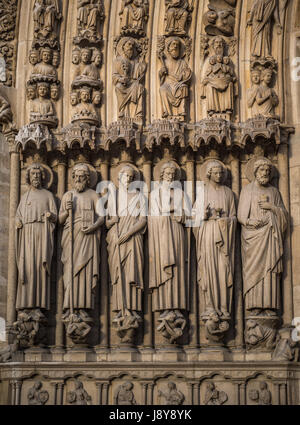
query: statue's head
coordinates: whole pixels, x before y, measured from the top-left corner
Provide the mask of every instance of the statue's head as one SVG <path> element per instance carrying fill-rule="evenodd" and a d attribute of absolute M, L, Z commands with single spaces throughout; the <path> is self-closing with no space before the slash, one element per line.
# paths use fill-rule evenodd
<path fill-rule="evenodd" d="M 206 177 L 210 180 L 216 183 L 221 184 L 222 181 L 224 177 L 224 169 L 220 163 L 216 161 L 212 161 L 208 163 L 206 171 Z"/>
<path fill-rule="evenodd" d="M 36 383 L 35 381 L 34 388 L 36 390 L 40 390 L 42 386 L 42 385 L 41 381 L 37 381 Z"/>
<path fill-rule="evenodd" d="M 212 391 L 216 390 L 215 389 L 215 384 L 213 382 L 209 382 L 207 385 L 207 390 Z"/>
<path fill-rule="evenodd" d="M 270 162 L 266 159 L 258 159 L 254 164 L 254 175 L 256 180 L 260 185 L 264 186 L 268 185 L 271 179 L 272 166 Z"/>
<path fill-rule="evenodd" d="M 123 47 L 123 51 L 125 55 L 128 59 L 132 59 L 134 55 L 135 43 L 132 39 L 128 39 L 124 44 Z"/>
<path fill-rule="evenodd" d="M 46 98 L 48 96 L 49 92 L 49 87 L 48 83 L 40 82 L 39 84 L 38 82 L 37 89 L 38 95 L 43 98 Z"/>
<path fill-rule="evenodd" d="M 179 58 L 180 55 L 181 45 L 180 41 L 176 39 L 173 39 L 168 46 L 168 51 L 172 57 L 172 58 L 176 59 Z"/>
<path fill-rule="evenodd" d="M 77 380 L 76 382 L 75 380 L 75 389 L 78 390 L 83 388 L 83 383 L 81 381 Z"/>
<path fill-rule="evenodd" d="M 256 69 L 255 69 L 251 71 L 251 79 L 252 83 L 256 85 L 260 83 L 261 75 L 261 74 L 260 70 Z"/>
<path fill-rule="evenodd" d="M 176 384 L 175 383 L 171 381 L 171 382 L 168 383 L 168 387 L 170 391 L 173 390 L 177 389 L 176 388 Z"/>
<path fill-rule="evenodd" d="M 134 179 L 135 174 L 135 170 L 131 167 L 129 165 L 125 165 L 120 171 L 119 175 L 119 179 L 120 185 L 121 185 L 127 190 L 130 184 Z"/>
<path fill-rule="evenodd" d="M 36 98 L 37 88 L 35 84 L 28 84 L 26 90 L 28 100 L 34 100 Z"/>
<path fill-rule="evenodd" d="M 130 381 L 126 381 L 123 385 L 123 388 L 128 391 L 132 390 L 133 389 L 133 385 Z"/>
<path fill-rule="evenodd" d="M 89 102 L 91 98 L 91 91 L 89 87 L 82 87 L 80 90 L 80 100 L 85 103 Z"/>
<path fill-rule="evenodd" d="M 73 167 L 72 174 L 75 190 L 78 192 L 84 192 L 90 185 L 90 172 L 89 167 L 85 164 L 77 164 L 77 165 Z"/>
<path fill-rule="evenodd" d="M 60 55 L 59 51 L 55 50 L 53 52 L 52 62 L 53 66 L 58 67 L 60 62 Z"/>
<path fill-rule="evenodd" d="M 94 54 L 94 58 L 93 59 L 94 63 L 98 68 L 101 64 L 102 60 L 102 56 L 100 51 L 98 50 L 96 50 Z"/>
<path fill-rule="evenodd" d="M 101 92 L 99 91 L 94 91 L 93 96 L 93 104 L 97 106 L 99 106 L 101 102 Z"/>
<path fill-rule="evenodd" d="M 37 163 L 33 163 L 28 167 L 26 171 L 26 175 L 25 179 L 27 184 L 35 188 L 39 189 L 41 188 L 46 177 L 44 169 L 41 165 Z"/>
<path fill-rule="evenodd" d="M 171 162 L 167 162 L 162 166 L 160 174 L 160 181 L 164 181 L 170 183 L 172 183 L 175 179 L 176 173 L 176 169 L 175 165 Z"/>
<path fill-rule="evenodd" d="M 70 96 L 71 104 L 72 106 L 76 106 L 78 103 L 78 94 L 75 90 L 74 92 L 71 92 Z"/>
<path fill-rule="evenodd" d="M 224 39 L 220 36 L 216 36 L 212 41 L 212 47 L 216 55 L 221 55 L 223 58 L 224 53 L 225 43 Z"/>
<path fill-rule="evenodd" d="M 267 383 L 264 381 L 262 381 L 262 383 L 261 381 L 259 385 L 260 389 L 261 390 L 266 390 L 267 388 Z"/>
<path fill-rule="evenodd" d="M 87 48 L 83 48 L 81 52 L 81 59 L 82 63 L 87 64 L 89 64 L 91 61 L 92 57 L 92 53 L 91 49 Z"/>
<path fill-rule="evenodd" d="M 29 60 L 30 64 L 34 66 L 35 65 L 39 62 L 39 55 L 38 51 L 33 49 L 33 50 L 30 51 L 29 56 Z"/>
<path fill-rule="evenodd" d="M 51 85 L 50 90 L 50 95 L 52 100 L 57 101 L 59 97 L 59 86 L 55 83 Z"/>
<path fill-rule="evenodd" d="M 47 47 L 44 47 L 41 52 L 41 57 L 43 62 L 47 64 L 49 64 L 52 60 L 53 54 L 51 49 Z"/>
<path fill-rule="evenodd" d="M 78 65 L 80 62 L 81 52 L 79 48 L 75 48 L 74 50 L 73 48 L 72 55 L 72 62 L 74 65 Z"/>
<path fill-rule="evenodd" d="M 265 69 L 264 69 L 261 74 L 261 81 L 265 82 L 268 86 L 271 83 L 272 79 L 273 73 L 272 69 L 267 69 L 269 68 Z"/>

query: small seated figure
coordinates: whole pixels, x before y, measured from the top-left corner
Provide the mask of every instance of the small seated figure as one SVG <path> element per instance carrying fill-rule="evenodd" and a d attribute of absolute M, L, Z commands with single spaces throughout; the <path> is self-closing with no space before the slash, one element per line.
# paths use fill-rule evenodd
<path fill-rule="evenodd" d="M 46 81 L 50 80 L 55 81 L 58 79 L 57 72 L 55 68 L 52 64 L 52 62 L 53 54 L 51 49 L 47 47 L 44 47 L 41 52 L 41 62 L 36 64 L 31 74 L 31 79 L 41 79 Z"/>
<path fill-rule="evenodd" d="M 80 89 L 79 94 L 79 102 L 76 106 L 75 108 L 75 112 L 72 118 L 72 121 L 83 120 L 91 122 L 89 123 L 97 124 L 99 123 L 99 119 L 98 115 L 94 106 L 91 102 L 91 90 L 89 87 L 85 86 Z M 75 101 L 75 99 L 71 101 Z M 73 92 L 72 95 L 73 97 Z"/>
<path fill-rule="evenodd" d="M 47 83 L 41 82 L 37 84 L 37 93 L 38 97 L 31 102 L 30 107 L 30 121 L 31 123 L 35 122 L 48 125 L 55 126 L 57 125 L 57 119 L 53 104 L 49 97 L 49 84 Z"/>

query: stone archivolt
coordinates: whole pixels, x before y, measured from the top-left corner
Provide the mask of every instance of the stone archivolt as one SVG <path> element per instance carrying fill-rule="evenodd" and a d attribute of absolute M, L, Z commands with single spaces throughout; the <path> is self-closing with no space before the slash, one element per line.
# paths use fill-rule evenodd
<path fill-rule="evenodd" d="M 284 377 L 278 384 L 276 373 L 235 376 L 234 367 L 225 378 L 211 370 L 202 376 L 191 375 L 188 364 L 212 359 L 224 362 L 228 359 L 282 362 L 298 360 L 298 348 L 291 336 L 292 329 L 285 323 L 287 303 L 280 290 L 290 284 L 284 273 L 287 263 L 286 239 L 289 235 L 287 188 L 280 184 L 288 154 L 288 138 L 293 129 L 284 123 L 279 112 L 280 56 L 270 34 L 282 31 L 284 23 L 275 0 L 257 1 L 249 12 L 248 26 L 252 36 L 246 71 L 252 86 L 246 88 L 242 107 L 248 119 L 240 123 L 239 100 L 241 81 L 236 55 L 241 43 L 237 36 L 238 0 L 208 0 L 202 19 L 203 34 L 200 45 L 192 37 L 198 1 L 166 0 L 154 55 L 149 38 L 152 7 L 152 1 L 124 0 L 117 12 L 118 25 L 113 41 L 110 90 L 116 95 L 115 121 L 106 125 L 101 119 L 106 100 L 102 69 L 105 56 L 104 22 L 106 1 L 78 0 L 76 4 L 76 24 L 70 57 L 69 101 L 60 78 L 62 13 L 59 0 L 36 0 L 32 9 L 33 37 L 28 57 L 30 71 L 26 86 L 28 120 L 17 132 L 8 100 L 0 95 L 0 124 L 10 146 L 12 169 L 18 175 L 12 192 L 15 217 L 10 234 L 16 249 L 11 250 L 9 283 L 12 295 L 9 302 L 8 345 L 0 353 L 0 361 L 38 361 L 83 362 L 160 362 L 167 367 L 169 360 L 187 366 L 186 371 L 173 377 L 171 372 L 159 376 L 139 370 L 127 375 L 104 371 L 102 375 L 72 376 L 62 372 L 54 383 L 34 378 L 29 382 L 22 376 L 13 383 L 14 404 L 51 404 L 52 398 L 58 404 L 149 404 L 161 400 L 170 405 L 193 404 L 220 405 L 228 403 L 270 404 L 287 398 Z M 147 77 L 155 74 L 158 114 L 149 121 Z M 147 204 L 141 190 L 133 193 L 129 189 L 130 183 L 141 180 L 146 183 L 151 206 L 158 214 L 146 215 Z M 61 101 L 71 103 L 69 121 L 59 122 L 57 111 Z M 196 83 L 203 113 L 194 118 L 192 89 Z M 199 47 L 201 69 L 196 69 L 191 58 L 195 45 Z M 116 192 L 96 185 L 109 180 L 116 182 Z M 171 215 L 165 215 L 163 200 L 170 193 Z M 118 196 L 123 190 L 130 200 L 127 205 L 120 204 Z M 22 179 L 26 179 L 28 190 L 18 199 Z M 204 182 L 203 197 L 198 197 L 197 181 Z M 189 196 L 182 190 L 185 182 L 192 182 Z M 187 224 L 201 219 L 192 230 Z"/>

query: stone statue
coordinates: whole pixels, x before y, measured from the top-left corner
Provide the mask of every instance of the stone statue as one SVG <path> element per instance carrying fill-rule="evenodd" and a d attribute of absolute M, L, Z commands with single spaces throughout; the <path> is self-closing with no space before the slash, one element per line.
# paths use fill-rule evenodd
<path fill-rule="evenodd" d="M 148 218 L 149 258 L 149 286 L 152 291 L 152 305 L 153 311 L 160 311 L 160 316 L 158 330 L 168 330 L 168 320 L 175 322 L 177 319 L 182 318 L 182 314 L 179 310 L 189 310 L 189 288 L 187 276 L 187 259 L 186 238 L 184 226 L 186 214 L 189 215 L 186 207 L 188 203 L 184 201 L 184 194 L 181 187 L 171 188 L 175 178 L 176 168 L 173 162 L 167 162 L 161 167 L 160 178 L 160 183 L 157 188 L 153 189 L 150 196 L 151 213 Z M 182 335 L 183 330 L 179 331 L 178 337 Z M 177 324 L 175 327 L 180 328 Z M 170 313 L 173 317 L 169 317 Z"/>
<path fill-rule="evenodd" d="M 121 17 L 121 24 L 122 34 L 133 34 L 144 36 L 145 34 L 144 28 L 147 21 L 148 20 L 149 6 L 148 0 L 122 0 L 121 10 L 120 10 L 119 14 Z"/>
<path fill-rule="evenodd" d="M 77 58 L 80 53 L 80 59 L 81 65 L 76 72 L 76 76 L 75 80 L 71 86 L 76 87 L 82 83 L 90 83 L 92 87 L 100 87 L 100 80 L 99 67 L 101 63 L 102 58 L 101 57 L 101 53 L 97 50 L 95 50 L 94 62 L 92 64 L 93 54 L 93 50 L 89 48 L 82 48 L 81 52 L 73 51 L 73 64 L 75 58 L 75 64 L 77 64 Z"/>
<path fill-rule="evenodd" d="M 272 168 L 271 162 L 265 158 L 257 160 L 254 164 L 254 180 L 242 189 L 238 211 L 238 219 L 242 226 L 241 240 L 245 305 L 247 311 L 256 314 L 276 315 L 280 307 L 280 277 L 283 270 L 283 258 L 284 235 L 287 225 L 288 215 L 281 198 L 280 192 L 270 184 Z"/>
<path fill-rule="evenodd" d="M 39 56 L 39 51 L 35 49 L 31 49 L 29 53 L 29 63 L 33 66 L 34 66 L 40 61 Z"/>
<path fill-rule="evenodd" d="M 18 341 L 16 339 L 13 344 L 9 344 L 0 349 L 0 363 L 4 363 L 11 362 L 14 353 L 18 351 L 19 345 Z"/>
<path fill-rule="evenodd" d="M 249 391 L 249 398 L 253 401 L 260 405 L 272 405 L 272 395 L 269 389 L 268 388 L 268 384 L 264 381 L 263 381 L 259 383 L 259 390 L 255 390 L 255 389 Z"/>
<path fill-rule="evenodd" d="M 188 20 L 190 20 L 190 15 L 193 10 L 193 6 L 189 4 L 189 0 L 165 0 L 166 13 L 165 14 L 165 35 L 186 35 L 187 30 L 186 28 Z"/>
<path fill-rule="evenodd" d="M 234 34 L 235 18 L 235 12 L 236 0 L 210 0 L 208 6 L 208 11 L 204 15 L 205 30 L 207 34 L 212 36 L 219 35 L 231 36 Z"/>
<path fill-rule="evenodd" d="M 97 35 L 98 24 L 102 18 L 103 20 L 104 14 L 102 0 L 78 0 L 77 4 L 78 14 L 77 12 L 78 36 L 81 37 L 85 37 L 92 41 L 97 41 L 98 38 Z"/>
<path fill-rule="evenodd" d="M 252 87 L 248 89 L 247 96 L 247 103 L 248 107 L 251 111 L 251 118 L 253 118 L 260 114 L 257 100 L 258 98 L 258 93 L 260 88 L 260 84 L 261 72 L 259 69 L 254 69 L 251 71 L 251 75 Z"/>
<path fill-rule="evenodd" d="M 144 258 L 143 247 L 143 233 L 145 232 L 147 223 L 145 205 L 145 200 L 138 194 L 128 192 L 129 185 L 133 181 L 135 174 L 135 169 L 129 165 L 125 165 L 120 171 L 119 176 L 119 185 L 120 189 L 124 195 L 126 194 L 126 203 L 118 204 L 119 196 L 119 191 L 113 196 L 110 197 L 108 203 L 108 215 L 106 221 L 106 225 L 109 230 L 107 236 L 110 275 L 113 292 L 112 293 L 112 308 L 117 314 L 113 321 L 117 326 L 120 333 L 124 335 L 122 339 L 123 342 L 131 342 L 134 336 L 130 330 L 134 330 L 138 327 L 138 323 L 141 319 L 137 312 L 142 312 L 142 294 L 144 286 L 143 277 Z"/>
<path fill-rule="evenodd" d="M 219 391 L 216 387 L 216 385 L 212 382 L 211 382 L 207 384 L 207 385 L 204 403 L 206 405 L 223 405 L 228 399 L 228 395 L 223 391 Z"/>
<path fill-rule="evenodd" d="M 259 114 L 268 117 L 278 119 L 280 118 L 275 114 L 275 107 L 279 105 L 279 100 L 277 95 L 274 89 L 270 88 L 271 83 L 273 74 L 273 70 L 269 68 L 262 70 L 261 75 L 261 83 L 258 90 L 256 98 L 257 108 Z"/>
<path fill-rule="evenodd" d="M 207 99 L 206 109 L 209 116 L 217 116 L 229 120 L 234 111 L 234 101 L 236 94 L 236 82 L 237 80 L 234 72 L 233 65 L 229 57 L 224 55 L 224 51 L 226 43 L 222 37 L 216 36 L 211 41 L 211 47 L 214 53 L 209 59 L 209 65 L 206 70 L 202 84 L 202 90 L 201 97 Z"/>
<path fill-rule="evenodd" d="M 158 390 L 158 394 L 160 397 L 164 397 L 166 401 L 165 405 L 182 405 L 185 399 L 185 397 L 182 392 L 178 390 L 176 384 L 173 382 L 169 382 L 168 385 L 168 390 L 166 393 L 160 390 Z"/>
<path fill-rule="evenodd" d="M 130 381 L 126 381 L 118 387 L 115 393 L 114 398 L 114 403 L 112 404 L 119 405 L 135 405 L 137 404 L 132 389 L 133 389 L 133 385 Z"/>
<path fill-rule="evenodd" d="M 53 65 L 52 63 L 53 59 L 53 50 L 48 47 L 44 47 L 41 51 L 41 62 L 38 62 L 34 67 L 31 74 L 30 79 L 34 81 L 39 81 L 56 82 L 58 78 L 56 69 Z"/>
<path fill-rule="evenodd" d="M 76 94 L 76 100 L 74 93 L 71 93 L 71 104 L 75 106 L 74 113 L 72 116 L 72 122 L 78 121 L 82 121 L 89 122 L 90 124 L 99 125 L 99 116 L 96 110 L 94 105 L 93 105 L 91 96 L 92 90 L 89 86 L 83 86 L 78 90 L 78 94 Z"/>
<path fill-rule="evenodd" d="M 38 97 L 32 101 L 31 100 L 30 107 L 30 123 L 36 123 L 48 125 L 49 127 L 53 127 L 57 126 L 57 119 L 56 114 L 53 103 L 49 98 L 49 83 L 38 82 L 37 87 L 37 93 Z"/>
<path fill-rule="evenodd" d="M 204 295 L 205 312 L 201 315 L 208 318 L 212 312 L 223 319 L 229 319 L 231 313 L 232 293 L 234 270 L 235 232 L 237 223 L 235 202 L 233 192 L 226 186 L 222 184 L 224 180 L 225 168 L 221 162 L 212 160 L 207 163 L 206 168 L 206 180 L 204 190 L 204 217 L 199 227 L 194 227 L 194 232 L 196 240 L 197 261 L 198 267 L 197 276 L 197 280 L 200 285 Z M 200 198 L 196 200 L 194 207 L 194 213 L 197 217 L 203 209 Z"/>
<path fill-rule="evenodd" d="M 39 38 L 54 40 L 57 36 L 57 26 L 58 22 L 61 18 L 61 16 L 58 4 L 58 0 L 35 0 L 33 13 L 34 27 L 35 37 Z"/>
<path fill-rule="evenodd" d="M 254 0 L 250 13 L 250 16 L 248 21 L 248 25 L 252 26 L 251 47 L 251 54 L 255 57 L 261 57 L 272 58 L 272 45 L 271 43 L 272 37 L 273 19 L 275 21 L 279 35 L 282 31 L 282 27 L 280 23 L 278 3 L 278 0 Z"/>
<path fill-rule="evenodd" d="M 272 355 L 272 360 L 279 361 L 298 361 L 299 355 L 299 345 L 297 341 L 293 337 L 292 333 L 293 329 L 291 328 L 284 328 L 279 331 L 276 341 L 276 346 Z"/>
<path fill-rule="evenodd" d="M 98 217 L 96 210 L 98 199 L 97 193 L 89 187 L 90 185 L 91 173 L 89 167 L 85 164 L 78 164 L 73 167 L 72 174 L 74 189 L 66 193 L 62 199 L 59 215 L 59 222 L 64 226 L 62 238 L 62 255 L 61 260 L 64 267 L 63 273 L 65 294 L 64 295 L 64 308 L 66 311 L 63 317 L 71 337 L 75 335 L 74 342 L 79 342 L 81 333 L 83 341 L 87 335 L 86 331 L 87 327 L 81 324 L 83 322 L 87 323 L 91 320 L 86 310 L 90 310 L 94 308 L 94 301 L 93 297 L 99 277 L 100 249 L 100 233 L 99 229 L 104 221 L 104 217 Z"/>
<path fill-rule="evenodd" d="M 252 317 L 246 319 L 245 331 L 244 333 L 247 350 L 256 350 L 265 349 L 271 351 L 274 349 L 276 342 L 277 329 L 276 328 L 276 317 L 266 317 Z"/>
<path fill-rule="evenodd" d="M 55 83 L 53 84 L 51 84 L 50 89 L 50 96 L 52 101 L 57 101 L 59 98 L 60 91 L 59 89 L 59 85 Z"/>
<path fill-rule="evenodd" d="M 136 118 L 141 120 L 143 117 L 143 104 L 144 86 L 143 82 L 147 67 L 147 66 L 142 55 L 138 53 L 138 46 L 136 41 L 132 38 L 125 37 L 118 43 L 117 50 L 117 55 L 114 66 L 113 79 L 113 83 L 115 87 L 118 103 L 118 118 Z"/>
<path fill-rule="evenodd" d="M 16 304 L 16 310 L 31 309 L 39 309 L 50 310 L 50 282 L 51 264 L 53 252 L 54 238 L 53 232 L 57 218 L 57 210 L 54 198 L 51 192 L 42 187 L 45 180 L 45 170 L 43 166 L 34 162 L 26 171 L 26 181 L 30 188 L 22 197 L 16 213 L 17 242 L 16 245 L 16 257 L 18 269 L 18 282 Z"/>
<path fill-rule="evenodd" d="M 182 121 L 185 120 L 187 113 L 187 109 L 186 100 L 189 95 L 189 83 L 192 76 L 192 72 L 184 58 L 184 46 L 181 39 L 172 37 L 166 41 L 165 53 L 159 53 L 159 57 L 162 63 L 162 67 L 159 71 L 160 85 L 160 94 L 162 106 L 162 118 L 175 118 Z"/>
<path fill-rule="evenodd" d="M 91 405 L 92 398 L 91 397 L 84 388 L 83 384 L 81 381 L 77 380 L 75 382 L 75 387 L 74 391 L 71 391 L 67 393 L 67 399 L 68 403 L 75 405 Z"/>
<path fill-rule="evenodd" d="M 36 381 L 38 382 L 35 382 L 33 387 L 29 389 L 27 396 L 28 401 L 28 405 L 45 405 L 49 399 L 49 395 L 48 391 L 44 390 L 41 390 L 42 386 L 43 385 L 41 381 Z"/>
<path fill-rule="evenodd" d="M 0 126 L 2 133 L 4 133 L 8 131 L 12 128 L 13 116 L 10 104 L 9 103 L 1 94 L 0 96 Z"/>

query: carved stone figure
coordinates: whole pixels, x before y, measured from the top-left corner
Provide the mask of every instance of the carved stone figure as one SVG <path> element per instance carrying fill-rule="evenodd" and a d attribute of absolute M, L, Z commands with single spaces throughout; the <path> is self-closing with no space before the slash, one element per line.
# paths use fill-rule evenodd
<path fill-rule="evenodd" d="M 29 389 L 27 396 L 28 401 L 28 405 L 45 405 L 49 399 L 49 395 L 48 391 L 44 390 L 41 390 L 41 389 L 43 385 L 41 381 L 38 381 L 34 383 L 33 387 Z"/>
<path fill-rule="evenodd" d="M 165 35 L 185 35 L 187 31 L 187 22 L 191 19 L 190 15 L 193 10 L 193 6 L 189 4 L 189 0 L 165 0 L 165 5 L 166 9 L 165 16 Z"/>
<path fill-rule="evenodd" d="M 209 65 L 205 72 L 204 78 L 202 81 L 202 90 L 201 97 L 207 99 L 206 109 L 209 116 L 219 116 L 225 119 L 230 119 L 230 118 L 234 111 L 234 100 L 237 93 L 236 84 L 237 79 L 234 72 L 233 65 L 229 57 L 224 55 L 224 51 L 226 43 L 222 37 L 216 36 L 211 41 L 211 47 L 214 54 L 209 59 Z"/>
<path fill-rule="evenodd" d="M 216 386 L 213 382 L 209 382 L 207 385 L 204 403 L 206 405 L 221 405 L 225 403 L 228 399 L 228 395 L 223 391 L 219 391 Z"/>
<path fill-rule="evenodd" d="M 136 313 L 142 311 L 142 293 L 144 285 L 143 278 L 144 255 L 143 252 L 143 234 L 145 231 L 147 223 L 145 205 L 145 201 L 139 194 L 127 192 L 130 184 L 134 180 L 135 174 L 135 169 L 129 165 L 122 167 L 119 173 L 119 189 L 115 195 L 109 197 L 108 206 L 108 215 L 106 221 L 106 225 L 109 230 L 107 236 L 109 259 L 109 265 L 112 287 L 113 288 L 112 297 L 113 311 L 118 313 L 113 321 L 117 326 L 118 330 L 121 334 L 123 342 L 132 342 L 135 330 L 139 326 L 140 316 Z"/>
<path fill-rule="evenodd" d="M 33 50 L 30 50 L 29 55 L 29 63 L 33 66 L 34 66 L 40 61 L 39 56 L 39 51 L 35 49 L 31 49 Z"/>
<path fill-rule="evenodd" d="M 94 50 L 95 54 L 93 59 L 93 50 L 89 48 L 82 48 L 81 52 L 73 51 L 73 63 L 77 64 L 78 58 L 79 53 L 80 55 L 80 59 L 81 65 L 76 71 L 76 77 L 71 87 L 77 87 L 83 84 L 88 84 L 92 87 L 100 87 L 101 83 L 100 80 L 99 67 L 101 63 L 102 57 L 101 59 L 101 54 L 98 50 Z M 92 64 L 92 59 L 95 61 Z"/>
<path fill-rule="evenodd" d="M 139 48 L 137 42 L 131 38 L 125 37 L 120 40 L 117 46 L 117 55 L 114 66 L 113 79 L 113 83 L 115 87 L 118 103 L 118 118 L 136 118 L 140 120 L 143 118 L 143 102 L 144 86 L 143 82 L 147 67 L 143 57 L 139 52 Z"/>
<path fill-rule="evenodd" d="M 238 211 L 238 219 L 242 226 L 242 232 L 241 236 L 245 306 L 247 311 L 251 311 L 251 314 L 258 314 L 262 313 L 276 316 L 276 314 L 280 308 L 280 278 L 283 268 L 282 259 L 283 253 L 284 235 L 287 225 L 288 216 L 279 191 L 270 184 L 272 169 L 272 163 L 265 158 L 256 160 L 253 167 L 254 180 L 242 189 Z"/>
<path fill-rule="evenodd" d="M 182 335 L 181 322 L 180 326 L 174 324 L 181 314 L 179 310 L 189 310 L 189 288 L 187 276 L 187 262 L 186 237 L 184 227 L 186 213 L 189 214 L 187 210 L 188 201 L 184 202 L 184 195 L 181 187 L 175 187 L 172 184 L 175 178 L 176 168 L 173 162 L 167 162 L 161 167 L 160 176 L 160 183 L 157 188 L 153 189 L 150 196 L 151 213 L 148 218 L 149 256 L 149 286 L 152 290 L 153 310 L 161 312 L 159 330 L 167 330 L 169 320 L 174 323 L 173 332 L 175 327 L 179 329 L 179 336 Z M 171 313 L 172 317 L 168 317 Z"/>
<path fill-rule="evenodd" d="M 0 363 L 4 363 L 11 362 L 13 354 L 18 350 L 19 346 L 18 340 L 17 342 L 16 340 L 13 344 L 9 344 L 0 349 Z"/>
<path fill-rule="evenodd" d="M 98 217 L 96 211 L 98 199 L 98 195 L 94 190 L 90 189 L 91 173 L 89 167 L 85 164 L 78 164 L 73 167 L 72 174 L 74 189 L 68 192 L 63 196 L 59 214 L 59 222 L 64 226 L 62 238 L 62 256 L 61 258 L 64 268 L 63 276 L 65 293 L 64 298 L 64 308 L 66 311 L 63 317 L 71 338 L 74 334 L 73 342 L 78 342 L 82 335 L 81 342 L 84 341 L 87 335 L 87 327 L 81 323 L 83 322 L 87 324 L 91 321 L 88 314 L 85 310 L 93 309 L 93 296 L 99 276 L 100 252 L 99 254 L 100 234 L 99 228 L 104 222 L 104 217 Z"/>
<path fill-rule="evenodd" d="M 122 34 L 129 34 L 145 36 L 145 24 L 148 20 L 149 6 L 148 0 L 122 0 L 121 10 L 120 10 L 119 14 L 121 17 L 121 24 Z"/>
<path fill-rule="evenodd" d="M 16 310 L 31 309 L 50 309 L 50 276 L 53 251 L 54 237 L 53 233 L 57 217 L 57 210 L 54 198 L 51 192 L 42 187 L 45 180 L 45 169 L 41 164 L 34 163 L 26 170 L 26 181 L 30 188 L 22 197 L 16 213 L 17 242 L 16 245 L 16 257 L 18 269 L 18 283 L 16 305 Z"/>
<path fill-rule="evenodd" d="M 185 397 L 183 393 L 177 389 L 177 385 L 173 382 L 169 382 L 168 384 L 168 388 L 167 392 L 164 392 L 160 390 L 158 390 L 158 394 L 160 397 L 164 397 L 166 401 L 165 405 L 182 405 L 185 399 Z"/>
<path fill-rule="evenodd" d="M 53 101 L 57 101 L 59 98 L 59 85 L 57 84 L 51 84 L 50 91 L 50 96 L 52 100 Z"/>
<path fill-rule="evenodd" d="M 77 380 L 75 382 L 75 387 L 74 391 L 71 391 L 67 393 L 67 399 L 68 403 L 75 405 L 91 405 L 92 398 L 91 397 L 84 388 L 83 384 L 81 381 Z"/>
<path fill-rule="evenodd" d="M 84 86 L 79 89 L 78 94 L 71 93 L 71 102 L 72 106 L 75 106 L 74 113 L 72 116 L 72 122 L 81 121 L 87 122 L 91 124 L 98 125 L 99 123 L 99 116 L 96 110 L 94 105 L 93 105 L 91 96 L 92 90 L 89 86 Z"/>
<path fill-rule="evenodd" d="M 181 39 L 172 37 L 166 41 L 165 53 L 162 52 L 158 55 L 162 63 L 162 67 L 159 71 L 160 85 L 160 94 L 162 105 L 162 117 L 170 119 L 175 118 L 182 121 L 186 118 L 187 110 L 186 100 L 189 95 L 189 83 L 192 76 L 192 72 L 184 58 L 184 45 Z"/>
<path fill-rule="evenodd" d="M 37 85 L 37 93 L 38 97 L 32 101 L 31 100 L 30 107 L 30 122 L 35 123 L 48 125 L 49 127 L 53 127 L 57 126 L 57 119 L 56 114 L 53 103 L 49 98 L 49 84 L 40 82 Z"/>
<path fill-rule="evenodd" d="M 33 13 L 34 27 L 35 36 L 38 38 L 48 39 L 52 40 L 57 38 L 57 26 L 58 22 L 61 18 L 61 16 L 57 0 L 35 0 Z"/>
<path fill-rule="evenodd" d="M 250 317 L 246 319 L 245 332 L 244 331 L 247 350 L 259 350 L 264 349 L 270 351 L 272 351 L 275 346 L 276 342 L 277 328 L 276 330 L 278 319 L 277 321 L 277 317 L 270 317 L 260 316 L 254 317 L 250 316 Z"/>
<path fill-rule="evenodd" d="M 47 320 L 45 316 L 40 309 L 19 309 L 18 314 L 17 321 L 14 322 L 13 325 L 12 333 L 16 335 L 16 339 L 15 340 L 20 348 L 26 348 L 34 346 L 38 344 L 40 345 L 44 343 L 46 335 L 45 332 L 45 328 L 47 324 Z"/>
<path fill-rule="evenodd" d="M 30 79 L 36 82 L 37 81 L 56 82 L 58 78 L 56 69 L 52 64 L 53 57 L 53 53 L 51 49 L 48 47 L 44 47 L 41 51 L 41 62 L 37 63 L 34 67 L 31 74 Z"/>
<path fill-rule="evenodd" d="M 77 30 L 79 38 L 86 38 L 92 41 L 96 41 L 99 39 L 98 34 L 98 25 L 100 21 L 104 17 L 104 13 L 102 0 L 78 0 L 77 5 L 78 12 L 77 13 L 77 22 L 78 28 Z"/>
<path fill-rule="evenodd" d="M 259 383 L 259 390 L 255 390 L 255 389 L 249 391 L 249 398 L 253 401 L 257 402 L 260 405 L 272 405 L 272 395 L 269 389 L 268 388 L 268 384 L 264 381 L 263 381 Z"/>
<path fill-rule="evenodd" d="M 272 57 L 272 44 L 271 46 L 272 35 L 273 21 L 274 19 L 279 35 L 282 31 L 282 27 L 280 23 L 278 3 L 278 0 L 258 0 L 254 1 L 250 12 L 250 16 L 248 21 L 248 25 L 252 26 L 251 47 L 251 52 L 252 56 L 257 57 Z"/>
<path fill-rule="evenodd" d="M 178 310 L 170 310 L 165 314 L 161 314 L 158 320 L 159 324 L 156 329 L 172 344 L 179 338 L 183 335 L 187 322 L 183 314 Z"/>
<path fill-rule="evenodd" d="M 133 385 L 130 381 L 126 381 L 118 387 L 115 393 L 114 398 L 114 403 L 112 404 L 119 405 L 137 405 L 134 394 L 132 390 L 133 389 Z"/>
<path fill-rule="evenodd" d="M 251 111 L 251 117 L 253 118 L 258 115 L 259 115 L 259 108 L 257 100 L 260 87 L 260 85 L 261 71 L 258 69 L 254 69 L 251 71 L 251 75 L 252 87 L 248 89 L 247 96 L 247 101 L 248 107 Z"/>
<path fill-rule="evenodd" d="M 208 6 L 208 11 L 204 15 L 205 30 L 207 34 L 212 36 L 219 35 L 231 36 L 234 34 L 235 18 L 235 12 L 236 0 L 210 0 Z"/>
<path fill-rule="evenodd" d="M 6 133 L 8 131 L 12 128 L 13 116 L 10 104 L 9 103 L 1 94 L 0 96 L 0 125 L 2 133 Z"/>
<path fill-rule="evenodd" d="M 272 79 L 273 73 L 272 69 L 267 68 L 267 69 L 262 70 L 261 75 L 261 83 L 258 90 L 256 98 L 257 107 L 258 113 L 266 117 L 278 119 L 280 118 L 275 114 L 275 107 L 279 105 L 279 100 L 277 95 L 274 89 L 270 87 Z"/>
<path fill-rule="evenodd" d="M 276 346 L 272 355 L 272 360 L 279 361 L 298 361 L 299 355 L 299 349 L 298 342 L 293 339 L 292 333 L 293 329 L 291 328 L 284 328 L 279 330 L 276 341 Z"/>
<path fill-rule="evenodd" d="M 196 240 L 197 260 L 198 267 L 197 280 L 201 286 L 204 296 L 205 311 L 202 316 L 208 315 L 213 312 L 221 318 L 229 319 L 231 312 L 232 292 L 234 269 L 235 233 L 237 220 L 235 202 L 233 192 L 226 186 L 221 183 L 224 181 L 225 169 L 222 163 L 218 161 L 209 161 L 206 166 L 206 180 L 204 190 L 204 216 L 199 228 L 194 226 L 194 232 Z M 199 198 L 194 205 L 194 213 L 197 217 L 203 210 L 202 199 Z"/>

